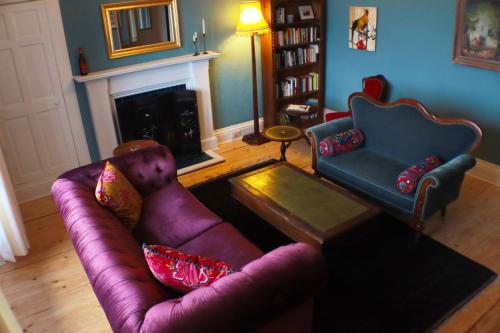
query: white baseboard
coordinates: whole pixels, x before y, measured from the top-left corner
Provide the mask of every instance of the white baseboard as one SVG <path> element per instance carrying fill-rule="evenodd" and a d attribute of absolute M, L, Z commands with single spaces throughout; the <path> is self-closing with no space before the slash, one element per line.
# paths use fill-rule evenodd
<path fill-rule="evenodd" d="M 224 142 L 231 141 L 238 139 L 240 139 L 243 135 L 253 133 L 253 119 L 252 121 L 248 121 L 223 128 L 214 130 L 214 133 L 217 138 L 219 144 Z M 259 127 L 261 131 L 263 128 L 263 118 L 259 118 Z"/>
<path fill-rule="evenodd" d="M 477 159 L 477 163 L 475 167 L 466 173 L 471 176 L 482 180 L 496 186 L 500 187 L 500 165 L 492 163 L 479 159 Z"/>

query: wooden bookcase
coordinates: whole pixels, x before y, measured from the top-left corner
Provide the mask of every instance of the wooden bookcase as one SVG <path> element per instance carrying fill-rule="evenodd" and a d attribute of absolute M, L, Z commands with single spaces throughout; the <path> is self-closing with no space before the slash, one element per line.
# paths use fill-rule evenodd
<path fill-rule="evenodd" d="M 308 99 L 313 98 L 317 99 L 318 103 L 317 107 L 311 110 L 312 117 L 305 117 L 289 116 L 290 124 L 296 125 L 302 128 L 310 127 L 323 122 L 324 94 L 326 15 L 326 0 L 261 0 L 263 13 L 271 28 L 271 33 L 261 36 L 262 82 L 263 88 L 264 124 L 265 128 L 281 123 L 280 114 L 289 104 L 304 104 Z M 318 89 L 309 91 L 293 91 L 294 96 L 283 96 L 283 89 L 277 89 L 280 84 L 290 78 L 302 78 L 306 77 L 311 73 L 319 74 L 317 81 Z M 303 64 L 298 60 L 297 55 L 312 52 L 303 50 L 317 44 L 316 61 Z M 314 13 L 314 19 L 301 20 L 299 12 L 299 6 L 308 6 L 312 6 Z M 291 67 L 286 66 L 283 61 L 287 56 L 296 60 L 292 64 L 288 63 Z M 294 15 L 293 23 L 288 23 L 287 15 Z M 278 14 L 278 8 L 284 8 L 284 17 Z M 306 90 L 304 86 L 308 86 L 302 79 L 302 90 Z M 291 44 L 279 45 L 286 39 Z M 295 40 L 289 36 L 296 32 Z M 315 57 L 307 56 L 307 62 Z M 289 55 L 295 52 L 295 57 Z M 301 119 L 315 117 L 311 119 Z"/>

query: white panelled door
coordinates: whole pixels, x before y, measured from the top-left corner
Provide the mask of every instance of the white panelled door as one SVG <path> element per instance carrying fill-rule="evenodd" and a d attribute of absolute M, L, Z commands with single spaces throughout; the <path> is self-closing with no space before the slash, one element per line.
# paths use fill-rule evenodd
<path fill-rule="evenodd" d="M 51 184 L 58 175 L 78 165 L 78 160 L 65 105 L 54 53 L 53 45 L 44 3 L 40 0 L 9 5 L 0 5 L 0 144 L 4 151 L 19 202 L 27 201 L 48 194 Z"/>

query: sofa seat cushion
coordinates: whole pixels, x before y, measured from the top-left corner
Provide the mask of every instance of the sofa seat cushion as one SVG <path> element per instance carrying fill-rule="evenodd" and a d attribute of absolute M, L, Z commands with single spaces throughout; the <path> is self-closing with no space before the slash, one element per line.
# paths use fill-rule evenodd
<path fill-rule="evenodd" d="M 161 189 L 151 194 L 144 198 L 143 209 L 143 213 L 140 221 L 134 231 L 134 236 L 139 243 L 162 245 L 176 248 L 178 246 L 194 238 L 213 226 L 223 221 L 203 205 L 188 191 L 177 181 L 172 181 Z"/>
<path fill-rule="evenodd" d="M 228 223 L 222 223 L 214 227 L 188 242 L 178 247 L 178 250 L 187 253 L 199 255 L 207 257 L 216 258 L 225 262 L 235 269 L 239 269 L 252 261 L 261 257 L 264 253 L 252 243 L 248 240 L 234 227 Z"/>
<path fill-rule="evenodd" d="M 320 157 L 318 160 L 318 169 L 321 173 L 346 185 L 358 191 L 365 193 L 374 198 L 390 206 L 408 213 L 412 213 L 415 196 L 414 192 L 410 194 L 399 192 L 396 186 L 396 181 L 401 171 L 409 167 L 408 164 L 371 150 L 362 147 L 361 149 L 345 154 L 333 157 Z"/>

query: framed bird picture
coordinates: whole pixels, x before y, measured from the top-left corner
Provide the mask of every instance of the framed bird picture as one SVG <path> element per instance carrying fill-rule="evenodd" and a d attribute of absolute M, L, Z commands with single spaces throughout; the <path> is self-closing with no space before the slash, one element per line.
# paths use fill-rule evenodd
<path fill-rule="evenodd" d="M 500 0 L 458 0 L 457 5 L 457 13 L 453 62 L 455 63 L 495 70 L 500 71 Z"/>
<path fill-rule="evenodd" d="M 377 7 L 363 7 L 351 6 L 349 16 L 349 47 L 354 49 L 373 52 L 376 50 L 377 28 Z"/>

